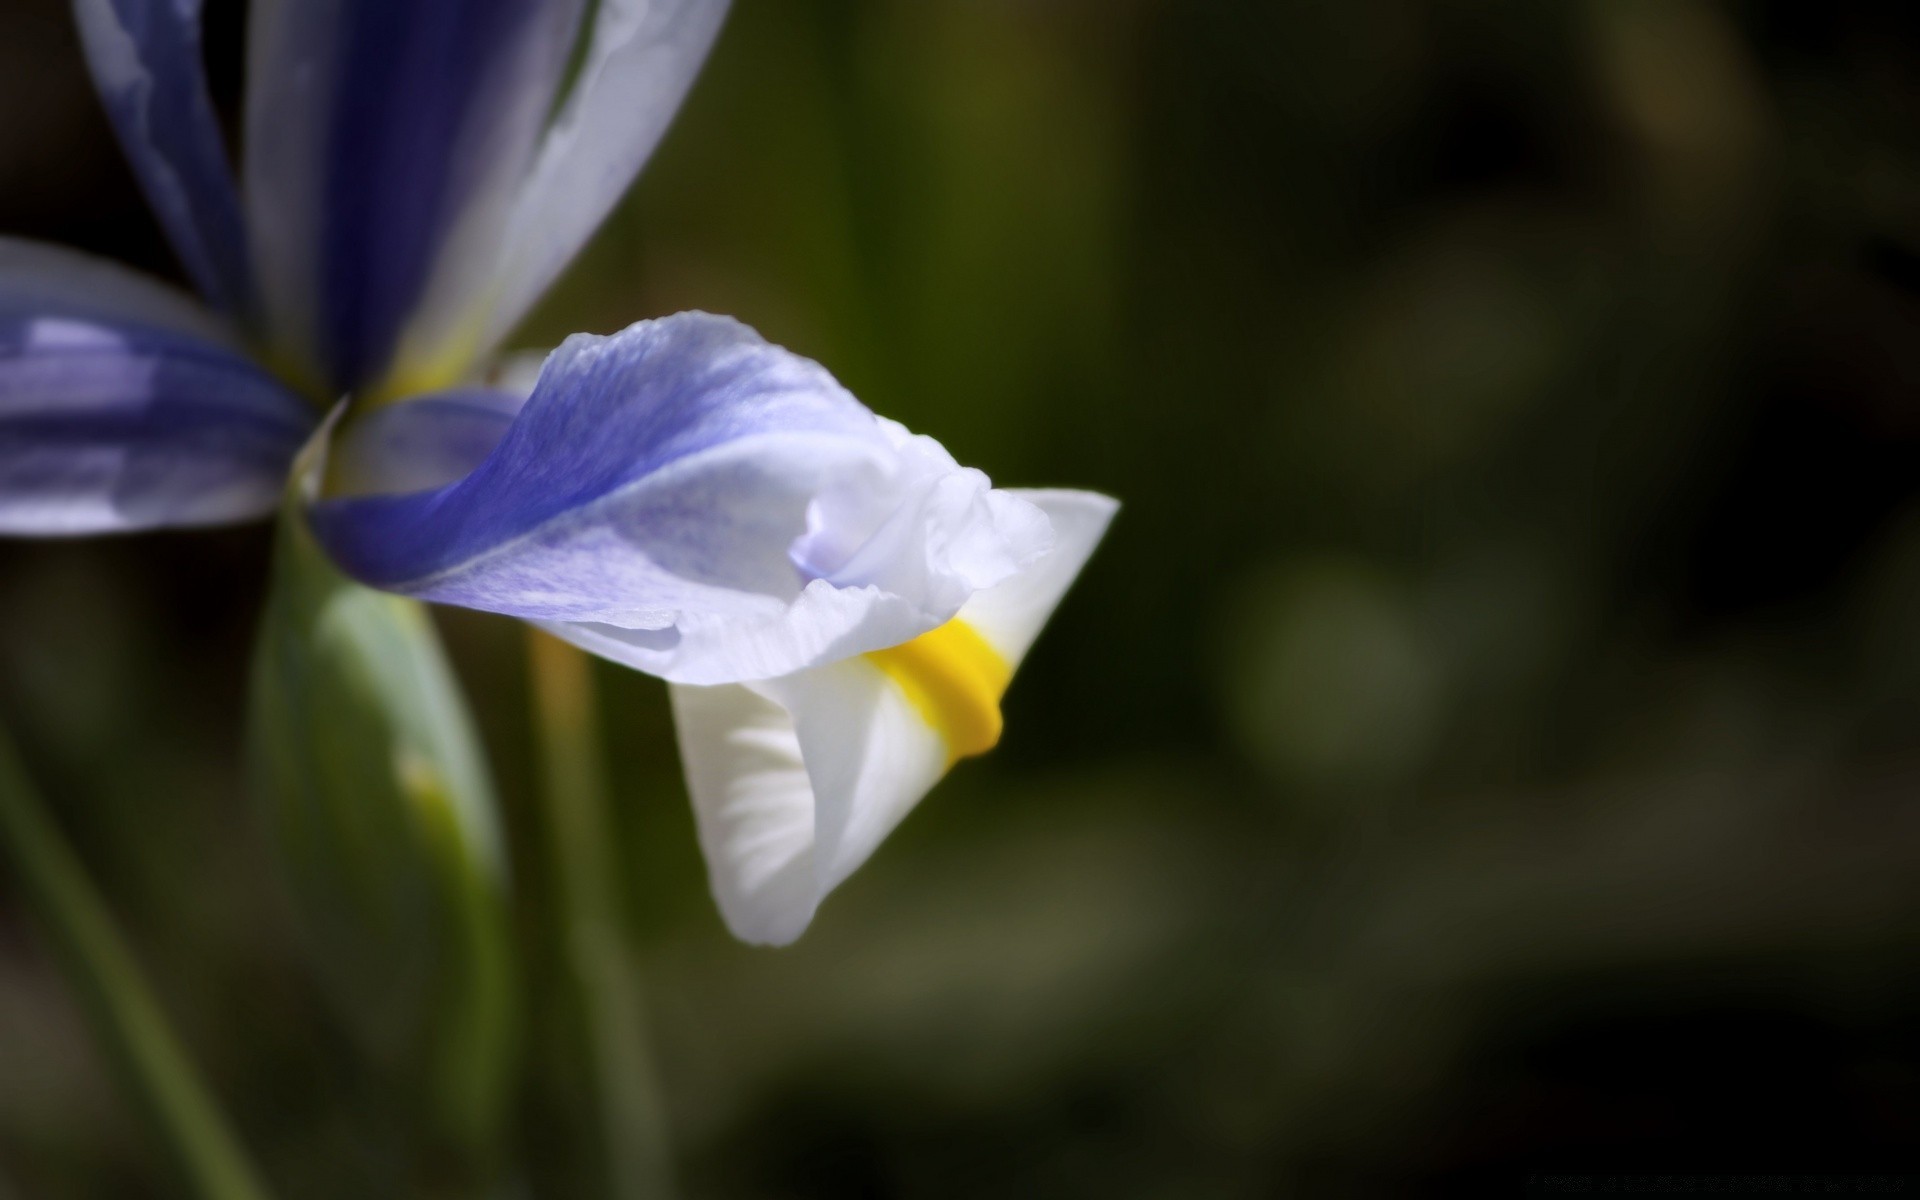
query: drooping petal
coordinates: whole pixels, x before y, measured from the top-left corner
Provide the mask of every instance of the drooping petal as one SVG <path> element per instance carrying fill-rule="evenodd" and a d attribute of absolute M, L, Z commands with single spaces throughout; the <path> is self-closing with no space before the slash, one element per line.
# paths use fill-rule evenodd
<path fill-rule="evenodd" d="M 420 370 L 429 378 L 447 373 L 444 364 L 471 360 L 496 345 L 546 290 L 613 208 L 661 139 L 711 47 L 726 14 L 730 0 L 603 0 L 597 10 L 580 76 L 545 137 L 531 171 L 515 191 L 510 206 L 474 211 L 455 234 L 403 345 L 402 369 Z"/>
<path fill-rule="evenodd" d="M 490 456 L 466 478 L 443 488 L 407 494 L 322 500 L 311 512 L 315 531 L 349 575 L 385 590 L 523 617 L 607 656 L 676 681 L 710 683 L 766 678 L 903 641 L 944 622 L 968 597 L 1041 553 L 1049 536 L 1044 516 L 1024 501 L 992 491 L 983 475 L 959 468 L 937 447 L 873 416 L 816 364 L 771 345 L 737 322 L 703 313 L 639 323 L 613 338 L 574 337 L 551 356 L 531 396 Z"/>
<path fill-rule="evenodd" d="M 743 941 L 785 945 L 803 932 L 819 903 L 813 861 L 815 805 L 792 719 L 784 708 L 744 685 L 673 686 L 670 690 L 682 761 L 696 813 L 699 840 L 709 865 L 710 886 L 729 929 Z"/>
<path fill-rule="evenodd" d="M 366 384 L 385 371 L 401 329 L 450 244 L 449 235 L 481 209 L 505 209 L 526 172 L 554 101 L 578 28 L 581 0 L 261 0 L 252 6 L 246 122 L 246 198 L 248 222 L 271 326 L 282 352 L 312 366 L 338 390 Z"/>
<path fill-rule="evenodd" d="M 190 276 L 213 305 L 235 314 L 245 314 L 252 300 L 252 285 L 238 194 L 207 87 L 200 38 L 200 0 L 73 0 L 76 19 L 93 79 L 137 179 Z"/>
<path fill-rule="evenodd" d="M 240 353 L 221 325 L 189 298 L 115 265 L 56 247 L 0 239 L 0 534 L 61 535 L 224 523 L 264 515 L 282 493 L 291 460 L 317 421 L 316 412 Z"/>
<path fill-rule="evenodd" d="M 731 931 L 750 943 L 785 944 L 800 936 L 824 897 L 862 863 L 959 758 L 979 747 L 958 707 L 992 698 L 996 723 L 998 690 L 1009 679 L 1103 534 L 1117 506 L 1107 497 L 1072 491 L 1020 492 L 1049 516 L 1055 535 L 1054 549 L 997 586 L 976 594 L 944 630 L 966 651 L 939 650 L 918 660 L 929 665 L 947 653 L 949 670 L 980 672 L 981 692 L 948 691 L 884 653 L 847 659 L 775 680 L 709 687 L 675 685 L 671 688 L 678 738 L 712 889 Z"/>

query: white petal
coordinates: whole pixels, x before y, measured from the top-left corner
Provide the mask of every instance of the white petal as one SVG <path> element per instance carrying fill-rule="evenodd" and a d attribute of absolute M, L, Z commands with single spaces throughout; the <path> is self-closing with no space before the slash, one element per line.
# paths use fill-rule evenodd
<path fill-rule="evenodd" d="M 863 656 L 760 685 L 765 692 L 779 700 L 791 715 L 815 799 L 814 882 L 821 898 L 847 878 L 944 775 L 950 762 L 947 744 L 890 677 Z"/>
<path fill-rule="evenodd" d="M 760 683 L 703 687 L 674 684 L 671 689 L 684 765 L 714 894 L 730 929 L 744 941 L 787 944 L 803 933 L 824 897 L 862 864 L 943 776 L 954 757 L 947 736 L 874 658 L 863 655 Z M 1012 667 L 1020 661 L 1088 558 L 1118 506 L 1103 495 L 1070 491 L 1021 492 L 1054 522 L 1054 549 L 1010 579 L 975 595 L 959 614 Z"/>
<path fill-rule="evenodd" d="M 730 930 L 744 941 L 783 946 L 804 932 L 821 900 L 856 868 L 940 778 L 947 766 L 946 745 L 882 671 L 863 659 L 851 659 L 787 677 L 770 685 L 671 686 L 678 736 L 713 892 Z"/>
<path fill-rule="evenodd" d="M 694 807 L 700 843 L 709 865 L 710 886 L 729 929 L 743 941 L 765 944 L 788 944 L 806 928 L 818 903 L 812 862 L 814 802 L 792 723 L 783 708 L 742 685 L 699 686 L 673 685 L 670 689 L 682 761 Z"/>

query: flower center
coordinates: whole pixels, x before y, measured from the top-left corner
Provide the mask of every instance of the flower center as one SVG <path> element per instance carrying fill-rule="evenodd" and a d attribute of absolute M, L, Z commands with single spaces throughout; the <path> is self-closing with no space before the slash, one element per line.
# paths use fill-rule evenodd
<path fill-rule="evenodd" d="M 986 752 L 998 742 L 1003 723 L 999 702 L 1011 679 L 1011 666 L 972 626 L 956 618 L 908 642 L 865 655 L 899 685 L 911 704 L 947 744 L 949 762 Z"/>

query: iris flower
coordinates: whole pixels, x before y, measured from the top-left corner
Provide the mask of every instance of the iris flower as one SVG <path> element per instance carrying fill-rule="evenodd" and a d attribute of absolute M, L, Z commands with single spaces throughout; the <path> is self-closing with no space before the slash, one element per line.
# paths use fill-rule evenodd
<path fill-rule="evenodd" d="M 745 940 L 782 944 L 800 935 L 820 903 L 959 759 L 990 749 L 1001 733 L 1000 699 L 1022 657 L 1103 533 L 1115 504 L 1090 492 L 999 490 L 932 441 L 870 412 L 823 369 L 727 318 L 689 312 L 563 343 L 534 373 L 495 367 L 494 350 L 615 204 L 665 130 L 721 25 L 726 0 L 557 0 L 254 0 L 250 26 L 240 179 L 229 166 L 200 60 L 199 0 L 74 0 L 89 66 L 125 153 L 200 297 L 55 245 L 0 239 L 0 533 L 74 535 L 229 523 L 264 516 L 294 494 L 319 542 L 349 577 L 388 592 L 520 617 L 602 656 L 667 680 L 711 886 L 730 929 Z"/>

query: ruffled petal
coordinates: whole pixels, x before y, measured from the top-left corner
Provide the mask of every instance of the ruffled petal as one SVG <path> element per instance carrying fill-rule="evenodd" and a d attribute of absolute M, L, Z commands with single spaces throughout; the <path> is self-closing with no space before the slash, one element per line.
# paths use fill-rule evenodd
<path fill-rule="evenodd" d="M 789 944 L 803 932 L 824 897 L 863 863 L 961 755 L 967 752 L 925 690 L 882 655 L 866 655 L 769 681 L 710 687 L 676 685 L 670 688 L 682 758 L 713 892 L 731 932 L 747 942 Z M 1105 497 L 1081 491 L 1022 492 L 1050 518 L 1056 539 L 1052 550 L 1004 582 L 973 597 L 955 617 L 996 657 L 994 686 L 1004 686 L 1100 539 L 1117 506 Z"/>
<path fill-rule="evenodd" d="M 251 304 L 252 290 L 240 203 L 207 87 L 200 38 L 200 0 L 74 0 L 75 14 L 92 77 L 137 179 L 190 276 L 213 304 L 229 312 L 244 314 Z"/>
<path fill-rule="evenodd" d="M 292 459 L 318 419 L 316 412 L 239 352 L 218 322 L 187 297 L 109 263 L 58 248 L 0 239 L 0 533 L 62 535 L 224 523 L 263 515 L 277 504 Z"/>
<path fill-rule="evenodd" d="M 510 205 L 473 212 L 454 236 L 402 347 L 401 368 L 431 379 L 447 375 L 447 364 L 471 361 L 498 344 L 556 278 L 613 208 L 658 144 L 700 68 L 726 15 L 729 0 L 604 0 L 598 7 L 581 74 L 543 141 L 532 169 L 515 191 Z"/>
<path fill-rule="evenodd" d="M 996 587 L 976 593 L 961 609 L 957 617 L 976 630 L 1003 659 L 1017 668 L 1098 545 L 1118 510 L 1118 502 L 1108 496 L 1088 491 L 1063 489 L 1008 489 L 1011 494 L 1032 504 L 1049 518 L 1054 538 L 1052 551 Z"/>
<path fill-rule="evenodd" d="M 903 432 L 875 418 L 816 364 L 768 344 L 740 323 L 703 313 L 640 323 L 611 338 L 575 336 L 553 354 L 525 406 L 488 458 L 457 484 L 403 495 L 324 499 L 312 508 L 313 528 L 345 571 L 373 587 L 548 623 L 555 633 L 642 669 L 681 682 L 716 683 L 775 676 L 906 640 L 943 622 L 971 595 L 1044 551 L 1049 535 L 1043 515 L 911 438 L 917 453 L 902 452 Z M 823 545 L 846 549 L 846 559 L 811 563 L 804 552 Z M 849 487 L 876 503 L 848 499 Z M 868 541 L 889 549 L 866 555 Z"/>
<path fill-rule="evenodd" d="M 251 8 L 245 161 L 248 224 L 270 322 L 280 352 L 308 365 L 339 391 L 367 384 L 385 371 L 402 328 L 451 244 L 451 233 L 485 211 L 505 212 L 531 164 L 579 28 L 579 0 L 258 0 Z"/>

